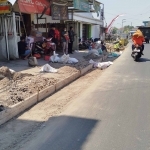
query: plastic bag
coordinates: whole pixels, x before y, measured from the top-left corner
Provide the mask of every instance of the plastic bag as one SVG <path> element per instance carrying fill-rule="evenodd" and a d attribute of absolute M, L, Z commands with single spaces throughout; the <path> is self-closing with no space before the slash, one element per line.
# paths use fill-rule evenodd
<path fill-rule="evenodd" d="M 95 68 L 97 68 L 98 64 L 97 62 L 96 62 L 91 59 L 89 62 L 89 63 L 94 65 L 92 66 Z"/>
<path fill-rule="evenodd" d="M 102 54 L 103 53 L 102 49 L 98 49 L 99 54 Z"/>
<path fill-rule="evenodd" d="M 47 72 L 56 73 L 57 71 L 58 70 L 52 67 L 48 64 L 46 64 L 41 68 L 40 72 Z"/>
<path fill-rule="evenodd" d="M 78 60 L 75 58 L 69 58 L 68 63 L 73 64 L 74 63 L 78 63 Z"/>
<path fill-rule="evenodd" d="M 113 53 L 112 52 L 112 56 L 115 57 L 119 57 L 120 55 L 121 54 Z"/>
<path fill-rule="evenodd" d="M 98 63 L 97 67 L 103 69 L 104 69 L 108 67 L 114 63 L 110 61 L 106 62 Z"/>
<path fill-rule="evenodd" d="M 60 62 L 65 63 L 67 63 L 69 59 L 69 55 L 64 54 L 60 59 Z"/>
<path fill-rule="evenodd" d="M 99 56 L 99 54 L 98 50 L 94 49 L 92 50 L 90 50 L 88 54 L 89 55 L 93 53 L 94 54 L 98 56 Z"/>
<path fill-rule="evenodd" d="M 50 57 L 50 61 L 55 62 L 59 62 L 60 61 L 60 57 L 59 59 L 58 54 L 55 54 Z"/>
<path fill-rule="evenodd" d="M 114 63 L 110 61 L 106 62 L 98 62 L 100 63 L 93 61 L 92 58 L 89 62 L 91 65 L 92 63 L 94 68 L 99 68 L 104 69 L 113 64 Z"/>

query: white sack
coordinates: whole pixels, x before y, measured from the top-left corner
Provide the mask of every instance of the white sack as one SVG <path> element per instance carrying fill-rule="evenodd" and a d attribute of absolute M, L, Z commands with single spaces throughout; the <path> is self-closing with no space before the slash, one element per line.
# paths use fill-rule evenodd
<path fill-rule="evenodd" d="M 104 69 L 113 64 L 114 63 L 110 61 L 106 62 L 98 62 L 100 63 L 93 61 L 92 58 L 89 62 L 91 65 L 92 63 L 94 68 L 99 68 Z"/>
<path fill-rule="evenodd" d="M 50 61 L 55 62 L 60 62 L 60 57 L 59 59 L 58 54 L 55 54 L 50 57 Z"/>
<path fill-rule="evenodd" d="M 67 63 L 69 59 L 69 53 L 68 55 L 64 54 L 60 59 L 60 62 L 65 63 Z"/>
<path fill-rule="evenodd" d="M 68 62 L 69 64 L 78 63 L 78 60 L 75 58 L 70 58 L 70 56 Z"/>
<path fill-rule="evenodd" d="M 56 73 L 57 71 L 58 70 L 52 67 L 48 64 L 46 64 L 41 68 L 40 72 L 50 72 L 48 73 L 52 72 L 50 73 Z"/>
<path fill-rule="evenodd" d="M 109 61 L 107 62 L 98 63 L 97 67 L 103 69 L 107 68 L 108 67 L 114 63 Z"/>

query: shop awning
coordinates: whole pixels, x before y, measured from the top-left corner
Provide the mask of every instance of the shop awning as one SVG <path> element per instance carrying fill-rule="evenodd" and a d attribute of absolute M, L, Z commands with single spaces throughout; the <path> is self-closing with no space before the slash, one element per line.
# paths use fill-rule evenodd
<path fill-rule="evenodd" d="M 43 13 L 44 9 L 47 8 L 48 8 L 46 12 L 45 13 L 45 14 L 50 15 L 50 5 L 48 1 L 44 0 L 18 0 L 18 4 L 21 12 L 28 13 L 36 13 L 40 14 Z"/>
<path fill-rule="evenodd" d="M 18 0 L 17 3 L 18 1 L 19 8 L 21 12 L 26 13 L 30 13 L 28 14 L 35 13 L 42 14 L 43 12 L 48 15 L 50 15 L 50 3 L 46 0 Z M 14 6 L 16 2 L 16 0 L 0 0 L 0 3 L 9 2 L 13 5 L 11 6 Z M 46 12 L 43 11 L 46 10 Z"/>
<path fill-rule="evenodd" d="M 73 19 L 75 21 L 77 21 L 89 24 L 96 25 L 103 25 L 103 21 L 96 19 L 83 16 L 79 14 L 74 14 Z"/>

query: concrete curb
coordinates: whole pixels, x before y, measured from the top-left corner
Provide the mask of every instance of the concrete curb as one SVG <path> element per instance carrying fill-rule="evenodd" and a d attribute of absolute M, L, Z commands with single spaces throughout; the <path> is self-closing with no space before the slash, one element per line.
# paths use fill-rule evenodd
<path fill-rule="evenodd" d="M 56 92 L 67 85 L 68 84 L 72 82 L 86 73 L 93 68 L 93 65 L 91 64 L 77 72 L 66 78 L 65 79 L 58 82 L 56 84 L 46 88 L 47 89 L 45 89 L 34 94 L 28 98 L 21 102 L 10 107 L 5 110 L 0 112 L 0 125 L 1 125 L 8 121 L 17 115 L 34 105 L 38 102 L 44 99 L 52 94 Z M 105 61 L 103 60 L 107 59 L 108 55 L 104 55 L 100 60 L 101 61 Z"/>
<path fill-rule="evenodd" d="M 12 118 L 25 110 L 29 108 L 35 104 L 37 103 L 37 93 L 28 98 L 24 100 L 24 101 L 14 105 L 1 112 L 0 113 L 0 125 L 3 124 Z"/>

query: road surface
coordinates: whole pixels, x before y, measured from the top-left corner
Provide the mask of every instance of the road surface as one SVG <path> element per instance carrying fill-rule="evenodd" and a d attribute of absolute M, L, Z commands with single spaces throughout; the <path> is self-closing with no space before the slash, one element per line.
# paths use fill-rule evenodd
<path fill-rule="evenodd" d="M 91 84 L 91 86 L 72 102 L 68 106 L 64 112 L 57 116 L 51 118 L 46 122 L 42 132 L 36 133 L 33 139 L 23 144 L 21 150 L 150 150 L 150 45 L 145 43 L 145 48 L 144 55 L 139 62 L 134 62 L 130 56 L 131 54 L 131 50 L 127 49 L 120 58 L 118 58 L 112 66 L 102 73 L 102 74 L 96 81 Z"/>

